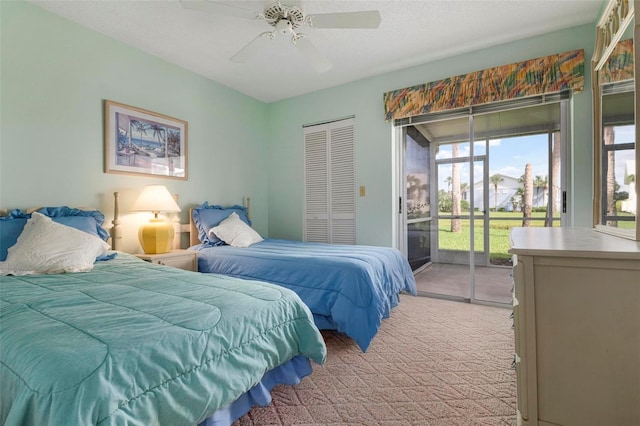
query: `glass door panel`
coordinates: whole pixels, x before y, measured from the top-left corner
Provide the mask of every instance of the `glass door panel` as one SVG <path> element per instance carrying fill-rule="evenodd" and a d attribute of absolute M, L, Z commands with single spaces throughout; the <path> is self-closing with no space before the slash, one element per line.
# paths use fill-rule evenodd
<path fill-rule="evenodd" d="M 407 256 L 411 267 L 414 271 L 431 262 L 431 205 L 429 193 L 430 169 L 430 144 L 424 135 L 411 126 L 405 130 L 404 162 L 406 190 L 405 195 Z"/>
<path fill-rule="evenodd" d="M 509 276 L 512 265 L 511 256 L 508 252 L 510 244 L 509 235 L 513 227 L 532 226 L 560 226 L 562 208 L 561 167 L 562 149 L 560 125 L 561 119 L 560 102 L 515 110 L 474 116 L 474 134 L 482 136 L 487 149 L 488 169 L 482 181 L 477 183 L 476 187 L 482 187 L 485 192 L 482 197 L 477 190 L 475 197 L 480 210 L 486 210 L 488 214 L 486 229 L 488 233 L 489 257 L 485 265 L 476 267 L 474 274 L 474 295 L 477 300 L 499 303 L 510 303 L 512 282 Z"/>
<path fill-rule="evenodd" d="M 442 280 L 446 285 L 436 289 L 437 294 L 468 300 L 471 298 L 471 279 L 470 260 L 473 247 L 471 235 L 469 197 L 472 193 L 470 182 L 470 144 L 467 136 L 464 141 L 438 144 L 435 148 L 435 187 L 433 192 L 437 205 L 436 221 L 437 227 L 434 261 L 433 269 L 437 271 L 439 275 L 438 279 Z M 468 129 L 468 119 L 465 117 L 466 128 Z M 460 129 L 463 128 L 462 123 L 457 123 Z"/>

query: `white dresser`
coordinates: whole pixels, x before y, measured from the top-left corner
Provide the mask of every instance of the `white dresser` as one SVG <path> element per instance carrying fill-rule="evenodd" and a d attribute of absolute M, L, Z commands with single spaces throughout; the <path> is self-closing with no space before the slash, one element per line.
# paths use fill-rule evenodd
<path fill-rule="evenodd" d="M 518 425 L 609 426 L 640 426 L 640 243 L 582 228 L 514 228 L 511 233 L 511 251 L 514 255 L 514 317 L 516 358 Z"/>

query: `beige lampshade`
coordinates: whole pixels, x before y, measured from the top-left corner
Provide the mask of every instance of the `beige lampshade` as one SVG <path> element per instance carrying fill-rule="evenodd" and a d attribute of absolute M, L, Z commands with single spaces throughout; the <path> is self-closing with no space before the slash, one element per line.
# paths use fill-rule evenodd
<path fill-rule="evenodd" d="M 139 232 L 139 240 L 143 249 L 146 254 L 155 254 L 166 253 L 171 249 L 175 232 L 172 224 L 158 217 L 158 212 L 177 212 L 181 211 L 173 197 L 166 187 L 162 185 L 149 185 L 144 188 L 131 209 L 133 211 L 150 211 L 154 213 L 154 218 L 151 219 L 149 223 L 140 227 Z"/>
<path fill-rule="evenodd" d="M 131 210 L 134 211 L 150 211 L 155 213 L 164 212 L 180 212 L 181 210 L 167 188 L 163 185 L 148 185 L 143 190 L 135 202 Z"/>

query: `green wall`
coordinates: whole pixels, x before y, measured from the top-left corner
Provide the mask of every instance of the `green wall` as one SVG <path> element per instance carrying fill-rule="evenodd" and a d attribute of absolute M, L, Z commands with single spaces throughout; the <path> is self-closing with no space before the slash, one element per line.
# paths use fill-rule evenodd
<path fill-rule="evenodd" d="M 0 87 L 0 206 L 11 209 L 45 205 L 93 206 L 102 210 L 109 222 L 113 216 L 112 192 L 121 192 L 121 212 L 126 213 L 142 188 L 147 184 L 160 183 L 179 195 L 182 222 L 188 221 L 188 208 L 205 200 L 225 204 L 241 203 L 243 195 L 251 197 L 254 224 L 259 233 L 268 232 L 268 169 L 264 160 L 268 147 L 265 135 L 267 105 L 233 90 L 64 19 L 29 3 L 2 1 L 0 5 L 1 42 Z M 103 173 L 103 102 L 105 98 L 188 121 L 188 159 L 189 175 L 187 181 Z M 126 247 L 134 252 L 138 250 L 136 233 L 126 232 Z"/>
<path fill-rule="evenodd" d="M 487 68 L 573 49 L 584 49 L 587 68 L 594 39 L 593 24 L 573 28 L 362 80 L 268 105 L 52 14 L 30 3 L 0 1 L 0 206 L 6 208 L 66 204 L 98 207 L 112 220 L 112 192 L 122 193 L 121 211 L 126 213 L 144 185 L 161 182 L 180 197 L 181 221 L 188 221 L 188 208 L 206 200 L 223 204 L 239 203 L 245 195 L 252 198 L 252 215 L 257 232 L 271 237 L 298 239 L 302 238 L 303 194 L 303 125 L 355 115 L 356 147 L 356 186 L 366 186 L 366 197 L 357 197 L 357 243 L 393 246 L 394 198 L 392 156 L 392 126 L 383 119 L 382 94 L 387 91 Z M 103 102 L 105 98 L 188 121 L 189 179 L 185 181 L 103 173 Z M 592 139 L 590 78 L 587 74 L 584 92 L 573 97 L 571 204 L 573 226 L 591 226 Z M 128 231 L 126 249 L 137 251 L 137 238 Z"/>
<path fill-rule="evenodd" d="M 585 49 L 586 75 L 584 92 L 574 95 L 572 103 L 573 121 L 571 151 L 574 166 L 570 180 L 570 225 L 591 227 L 592 179 L 592 119 L 589 63 L 595 38 L 594 25 L 585 25 L 478 51 L 394 72 L 271 104 L 268 111 L 271 137 L 270 142 L 269 230 L 272 237 L 301 239 L 303 223 L 303 150 L 302 125 L 355 115 L 356 163 L 356 186 L 366 186 L 366 197 L 357 197 L 356 218 L 357 228 L 356 239 L 359 244 L 393 245 L 395 238 L 391 224 L 395 222 L 392 152 L 392 124 L 385 122 L 382 97 L 384 92 L 492 67 L 576 49 Z"/>

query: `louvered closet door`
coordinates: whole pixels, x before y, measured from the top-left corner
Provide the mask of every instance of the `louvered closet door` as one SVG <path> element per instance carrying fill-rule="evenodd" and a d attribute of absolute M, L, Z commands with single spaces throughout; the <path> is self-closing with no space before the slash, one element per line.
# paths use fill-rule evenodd
<path fill-rule="evenodd" d="M 355 182 L 354 159 L 354 139 L 353 118 L 304 128 L 305 150 L 305 212 L 304 235 L 305 241 L 326 242 L 348 244 L 355 244 Z"/>
<path fill-rule="evenodd" d="M 331 243 L 355 244 L 355 189 L 354 156 L 354 132 L 352 119 L 347 123 L 331 123 L 337 126 L 330 129 L 330 151 L 329 155 L 330 161 L 330 224 Z"/>
<path fill-rule="evenodd" d="M 328 167 L 328 132 L 326 128 L 320 129 L 314 129 L 317 125 L 312 128 L 305 128 L 304 136 L 305 140 L 305 208 L 304 241 L 329 242 L 329 201 L 328 178 L 329 174 Z"/>

